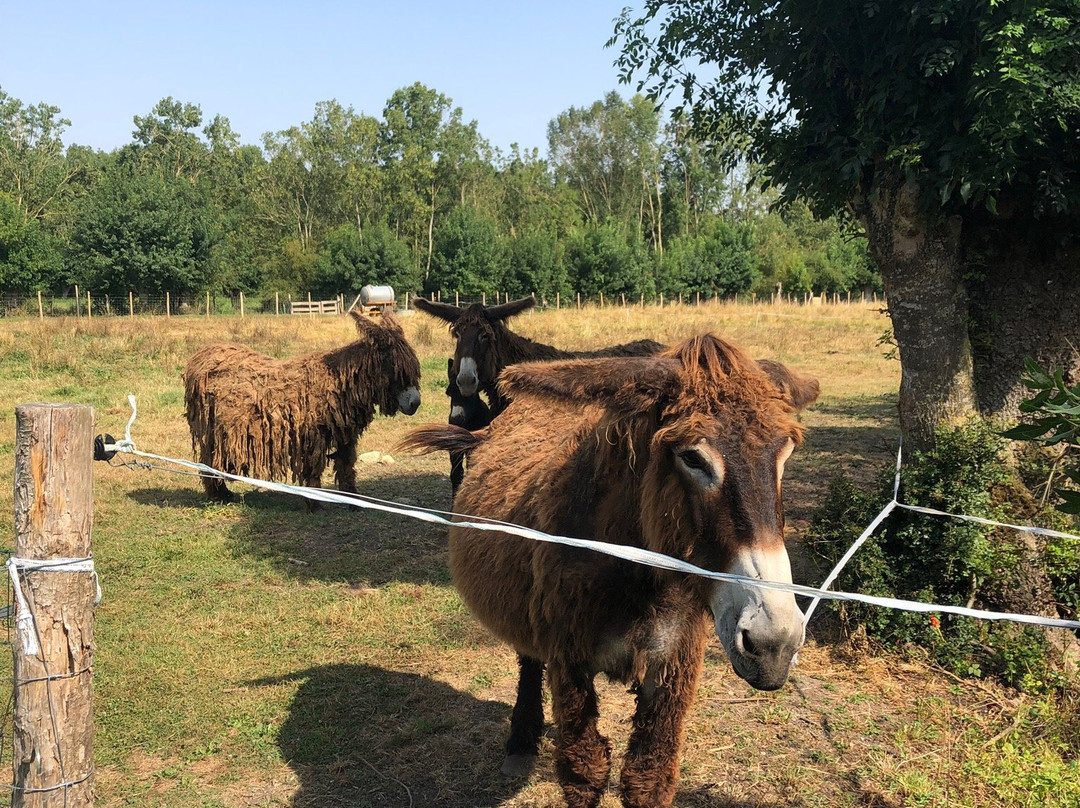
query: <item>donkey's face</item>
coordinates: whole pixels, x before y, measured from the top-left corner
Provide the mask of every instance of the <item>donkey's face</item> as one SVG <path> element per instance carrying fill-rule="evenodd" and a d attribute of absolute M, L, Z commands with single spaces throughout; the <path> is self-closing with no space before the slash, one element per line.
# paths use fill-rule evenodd
<path fill-rule="evenodd" d="M 688 560 L 706 569 L 791 584 L 791 571 L 783 539 L 782 480 L 785 463 L 801 439 L 801 429 L 792 414 L 817 398 L 817 381 L 796 376 L 776 362 L 756 363 L 717 337 L 709 335 L 675 346 L 657 357 L 609 359 L 510 366 L 502 380 L 515 395 L 525 392 L 604 404 L 609 408 L 611 424 L 604 434 L 629 434 L 638 453 L 647 446 L 647 458 L 622 458 L 621 463 L 645 461 L 637 505 L 644 544 L 647 548 Z M 804 637 L 804 620 L 792 594 L 698 577 L 692 584 L 701 604 L 712 612 L 717 633 L 737 673 L 756 688 L 770 690 L 782 686 Z M 620 452 L 616 441 L 603 451 Z"/>
<path fill-rule="evenodd" d="M 376 400 L 383 415 L 392 416 L 399 412 L 405 415 L 413 415 L 419 407 L 421 400 L 419 389 L 420 363 L 416 353 L 408 342 L 400 325 L 392 315 L 383 314 L 378 322 L 352 312 L 358 332 L 365 334 L 374 344 L 380 369 L 379 388 Z"/>
<path fill-rule="evenodd" d="M 451 333 L 455 340 L 455 351 L 453 359 L 453 371 L 459 392 L 466 397 L 472 396 L 482 389 L 490 389 L 495 383 L 500 370 L 496 344 L 505 330 L 503 321 L 535 305 L 535 298 L 528 297 L 490 307 L 477 303 L 465 308 L 418 298 L 414 302 L 418 309 L 441 319 L 449 324 Z"/>
<path fill-rule="evenodd" d="M 791 570 L 784 542 L 781 482 L 785 463 L 799 440 L 798 428 L 784 423 L 763 423 L 752 416 L 744 420 L 727 418 L 672 420 L 655 439 L 645 489 L 658 491 L 646 528 L 668 553 L 679 555 L 704 568 L 769 581 L 792 583 Z M 700 579 L 700 590 L 714 617 L 716 632 L 727 652 L 734 670 L 754 687 L 766 690 L 776 689 L 785 682 L 795 654 L 804 640 L 804 620 L 792 594 L 735 583 Z M 671 535 L 671 521 L 678 525 L 679 535 Z M 663 502 L 663 514 L 655 507 Z M 657 524 L 657 516 L 669 524 Z"/>
<path fill-rule="evenodd" d="M 460 394 L 467 397 L 474 395 L 480 390 L 493 384 L 498 374 L 496 353 L 491 349 L 497 337 L 494 327 L 481 312 L 466 311 L 451 327 L 450 331 L 455 340 L 455 352 L 453 362 L 456 383 Z"/>

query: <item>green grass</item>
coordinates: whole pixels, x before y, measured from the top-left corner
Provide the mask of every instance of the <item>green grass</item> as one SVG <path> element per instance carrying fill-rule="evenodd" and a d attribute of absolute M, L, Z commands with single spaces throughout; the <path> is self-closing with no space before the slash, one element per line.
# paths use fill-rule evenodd
<path fill-rule="evenodd" d="M 297 498 L 236 487 L 242 500 L 227 506 L 205 504 L 197 479 L 157 469 L 111 467 L 95 464 L 94 552 L 105 595 L 96 616 L 95 700 L 98 805 L 160 808 L 409 805 L 519 807 L 560 805 L 547 736 L 537 772 L 526 782 L 506 782 L 497 775 L 516 681 L 515 655 L 473 622 L 450 585 L 442 529 L 391 515 L 328 506 L 310 515 Z M 710 645 L 698 702 L 689 725 L 678 804 L 684 808 L 806 806 L 1077 806 L 1080 787 L 1068 710 L 990 688 L 971 685 L 893 658 L 843 656 L 847 651 L 814 641 L 803 652 L 791 684 L 776 694 L 756 694 L 734 675 L 718 645 Z M 530 337 L 569 348 L 591 348 L 645 337 L 668 342 L 705 330 L 716 329 L 759 356 L 775 357 L 822 379 L 823 399 L 804 415 L 808 443 L 790 461 L 786 494 L 793 542 L 834 470 L 872 472 L 895 452 L 895 396 L 900 368 L 874 345 L 885 320 L 867 307 L 703 306 L 699 309 L 573 311 L 524 315 L 513 326 Z M 0 450 L 12 458 L 15 405 L 46 399 L 95 406 L 95 432 L 122 435 L 129 416 L 126 395 L 135 393 L 140 412 L 132 434 L 139 448 L 170 457 L 191 457 L 179 375 L 188 356 L 210 341 L 235 340 L 272 355 L 294 357 L 352 339 L 347 320 L 259 317 L 0 320 Z M 417 315 L 403 322 L 423 361 L 423 406 L 414 418 L 377 419 L 361 439 L 360 451 L 389 452 L 412 425 L 446 419 L 445 369 L 451 343 L 444 327 Z M 371 495 L 439 508 L 450 506 L 446 457 L 398 457 L 393 465 L 358 465 L 361 489 Z M 617 756 L 625 745 L 633 699 L 621 688 L 602 684 L 602 731 L 612 737 Z M 0 468 L 0 507 L 12 511 L 13 461 Z M 821 580 L 809 567 L 801 567 L 804 581 Z M 613 788 L 601 805 L 619 804 Z"/>

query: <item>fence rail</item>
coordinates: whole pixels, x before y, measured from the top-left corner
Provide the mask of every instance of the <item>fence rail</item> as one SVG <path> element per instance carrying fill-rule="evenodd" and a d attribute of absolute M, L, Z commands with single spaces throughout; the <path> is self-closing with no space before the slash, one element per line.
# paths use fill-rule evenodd
<path fill-rule="evenodd" d="M 55 295 L 0 292 L 0 317 L 48 317 L 203 316 L 261 314 L 279 315 L 344 313 L 357 294 L 343 293 L 332 299 L 313 299 L 311 295 L 295 298 L 287 294 L 226 296 L 210 294 L 139 294 L 132 292 L 116 295 L 79 290 L 75 294 Z M 751 304 L 785 303 L 799 305 L 842 304 L 877 304 L 884 301 L 877 293 L 846 292 L 833 294 L 787 294 L 762 297 L 750 294 L 722 298 L 716 295 L 686 294 L 648 298 L 644 295 L 617 294 L 537 296 L 538 308 L 558 310 L 591 307 L 665 307 L 677 305 L 696 306 L 718 301 Z M 507 302 L 513 298 L 507 293 L 497 292 L 492 295 L 469 296 L 453 293 L 431 295 L 432 299 L 464 306 L 476 303 L 491 305 Z M 411 296 L 407 292 L 398 302 L 399 308 L 411 309 Z"/>

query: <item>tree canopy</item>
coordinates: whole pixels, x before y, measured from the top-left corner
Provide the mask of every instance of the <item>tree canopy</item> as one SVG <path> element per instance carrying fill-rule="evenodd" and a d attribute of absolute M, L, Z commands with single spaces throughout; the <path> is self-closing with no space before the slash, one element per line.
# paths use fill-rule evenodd
<path fill-rule="evenodd" d="M 621 43 L 620 68 L 626 80 L 644 71 L 638 87 L 656 100 L 676 93 L 695 131 L 720 143 L 747 142 L 750 158 L 766 166 L 785 196 L 806 198 L 832 211 L 843 210 L 858 193 L 893 175 L 918 180 L 929 199 L 951 206 L 1026 207 L 1036 214 L 1065 212 L 1080 205 L 1080 68 L 1080 4 L 1075 0 L 995 0 L 901 0 L 783 0 L 777 4 L 749 0 L 651 0 L 639 17 L 627 9 L 618 21 L 614 41 Z"/>
<path fill-rule="evenodd" d="M 0 291 L 64 290 L 73 284 L 103 292 L 152 294 L 249 293 L 355 293 L 364 283 L 390 283 L 400 294 L 527 295 L 646 296 L 771 294 L 776 283 L 798 294 L 878 290 L 881 283 L 872 269 L 861 275 L 847 271 L 850 256 L 830 245 L 859 243 L 853 228 L 839 219 L 824 219 L 808 241 L 797 233 L 797 218 L 769 211 L 775 193 L 747 186 L 745 166 L 730 172 L 683 126 L 673 126 L 640 94 L 625 100 L 615 91 L 584 107 L 571 107 L 551 121 L 547 154 L 513 145 L 506 153 L 492 147 L 450 97 L 417 82 L 393 92 L 378 116 L 361 113 L 333 99 L 318 103 L 310 120 L 262 136 L 260 145 L 244 144 L 225 116 L 206 116 L 198 103 L 167 97 L 133 119 L 131 142 L 109 154 L 62 143 L 66 120 L 49 104 L 31 107 L 0 93 Z"/>

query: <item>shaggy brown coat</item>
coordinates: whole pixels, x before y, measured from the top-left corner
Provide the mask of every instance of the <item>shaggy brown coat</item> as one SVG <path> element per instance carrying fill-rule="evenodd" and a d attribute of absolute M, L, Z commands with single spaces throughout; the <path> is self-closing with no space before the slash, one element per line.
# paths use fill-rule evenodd
<path fill-rule="evenodd" d="M 334 350 L 294 359 L 277 360 L 236 344 L 212 344 L 192 356 L 183 374 L 187 418 L 198 462 L 223 471 L 270 480 L 289 480 L 307 486 L 317 486 L 329 460 L 334 459 L 336 484 L 340 490 L 355 491 L 356 440 L 373 419 L 376 407 L 385 415 L 413 414 L 419 405 L 420 362 L 392 314 L 378 321 L 350 312 L 360 336 L 355 342 Z M 231 496 L 222 478 L 203 477 L 204 486 L 210 499 L 227 500 Z"/>
<path fill-rule="evenodd" d="M 792 413 L 817 398 L 818 385 L 775 362 L 757 363 L 718 337 L 706 334 L 650 358 L 522 364 L 507 368 L 500 383 L 514 402 L 481 433 L 431 425 L 410 433 L 405 445 L 423 450 L 471 450 L 471 466 L 454 502 L 456 513 L 514 522 L 550 533 L 647 548 L 721 572 L 749 553 L 785 559 L 780 483 L 784 460 L 803 433 Z M 568 806 L 587 808 L 598 804 L 610 770 L 610 745 L 597 731 L 598 704 L 592 680 L 599 671 L 633 687 L 638 708 L 621 775 L 621 797 L 626 806 L 668 806 L 674 797 L 684 720 L 697 686 L 711 623 L 728 631 L 717 592 L 749 589 L 652 569 L 582 550 L 462 527 L 450 528 L 449 557 L 454 583 L 475 617 L 520 653 L 521 674 L 504 771 L 521 771 L 517 758 L 535 759 L 544 721 L 539 689 L 546 664 L 557 734 L 556 767 Z M 722 640 L 737 671 L 757 688 L 780 687 L 802 638 L 802 616 L 789 594 L 790 606 L 782 634 L 752 636 L 753 619 L 776 608 L 777 600 L 756 602 Z"/>
<path fill-rule="evenodd" d="M 650 340 L 642 340 L 592 351 L 572 352 L 534 341 L 513 332 L 505 324 L 506 320 L 534 306 L 537 302 L 532 296 L 490 307 L 477 303 L 464 308 L 417 297 L 414 302 L 417 309 L 447 322 L 455 339 L 454 371 L 460 391 L 466 395 L 482 391 L 488 396 L 492 418 L 500 414 L 509 402 L 497 386 L 499 374 L 508 366 L 524 362 L 579 358 L 653 355 L 664 349 L 663 344 Z M 476 379 L 462 377 L 462 358 L 470 357 L 476 362 Z"/>

